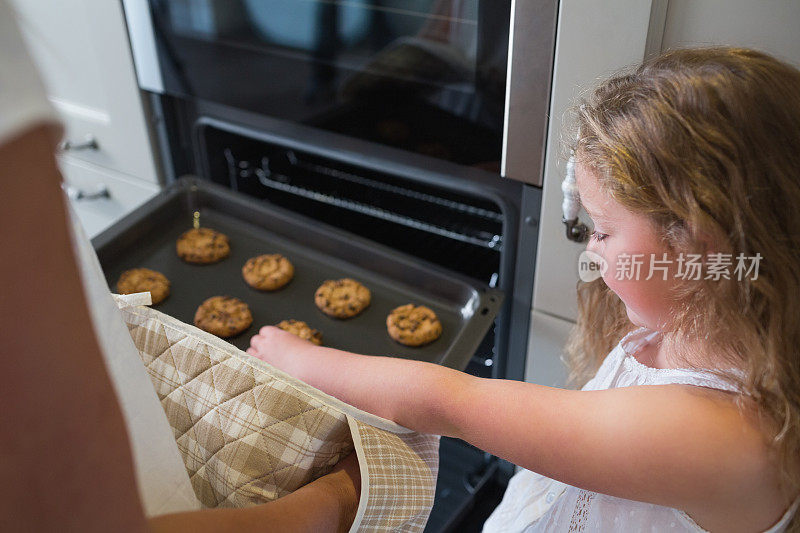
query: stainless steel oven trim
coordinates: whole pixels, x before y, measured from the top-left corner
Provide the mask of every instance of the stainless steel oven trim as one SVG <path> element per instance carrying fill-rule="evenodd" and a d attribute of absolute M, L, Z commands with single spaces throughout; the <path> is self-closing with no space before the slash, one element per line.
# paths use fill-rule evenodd
<path fill-rule="evenodd" d="M 501 161 L 501 176 L 541 187 L 543 172 L 553 67 L 558 9 L 558 0 L 512 0 L 506 85 Z M 164 82 L 160 68 L 153 21 L 148 0 L 123 0 L 123 4 L 135 67 L 140 88 L 154 93 L 165 94 Z"/>
<path fill-rule="evenodd" d="M 135 68 L 140 88 L 164 95 L 165 91 L 157 54 L 154 30 L 150 8 L 147 0 L 122 0 Z"/>
<path fill-rule="evenodd" d="M 505 106 L 505 111 L 501 165 L 501 176 L 542 187 L 553 69 L 558 8 L 558 0 L 512 0 Z"/>

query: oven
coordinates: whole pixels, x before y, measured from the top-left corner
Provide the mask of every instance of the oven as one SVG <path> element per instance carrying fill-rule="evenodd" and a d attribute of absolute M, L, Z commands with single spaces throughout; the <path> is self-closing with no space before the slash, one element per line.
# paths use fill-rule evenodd
<path fill-rule="evenodd" d="M 392 251 L 413 262 L 503 292 L 503 303 L 474 353 L 464 354 L 456 367 L 477 376 L 523 380 L 528 341 L 546 131 L 556 27 L 558 0 L 123 0 L 138 80 L 149 108 L 167 187 L 188 175 L 264 205 Z M 455 439 L 442 439 L 436 502 L 426 531 L 477 531 L 496 503 L 513 470 L 512 466 Z"/>

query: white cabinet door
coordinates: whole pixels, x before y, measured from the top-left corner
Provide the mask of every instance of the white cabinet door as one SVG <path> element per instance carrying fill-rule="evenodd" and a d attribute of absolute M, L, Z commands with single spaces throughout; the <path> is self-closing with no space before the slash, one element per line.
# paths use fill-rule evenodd
<path fill-rule="evenodd" d="M 760 0 L 756 2 L 749 0 L 670 0 L 667 15 L 662 45 L 664 49 L 691 46 L 704 46 L 719 44 L 756 48 L 800 67 L 800 3 L 796 0 Z"/>
<path fill-rule="evenodd" d="M 665 6 L 663 0 L 603 0 L 561 0 L 560 5 L 544 176 L 542 207 L 534 286 L 531 326 L 526 362 L 526 381 L 551 386 L 564 387 L 568 371 L 561 359 L 563 347 L 577 314 L 578 255 L 585 249 L 585 244 L 567 240 L 561 218 L 561 182 L 564 177 L 568 139 L 564 138 L 564 120 L 570 107 L 576 104 L 582 92 L 592 88 L 598 81 L 627 66 L 641 62 L 652 45 L 648 39 L 651 25 L 657 31 L 663 30 L 663 15 Z"/>
<path fill-rule="evenodd" d="M 531 383 L 554 387 L 564 388 L 567 382 L 568 372 L 567 367 L 562 360 L 564 343 L 575 323 L 534 310 L 531 315 L 531 326 L 526 363 L 525 380 Z"/>
<path fill-rule="evenodd" d="M 99 150 L 70 151 L 71 156 L 133 178 L 158 184 L 158 176 L 130 51 L 121 3 L 115 0 L 12 0 L 26 42 L 44 80 L 50 99 L 63 118 L 66 128 L 65 140 L 80 143 L 89 135 L 97 139 Z"/>
<path fill-rule="evenodd" d="M 578 279 L 578 257 L 585 245 L 566 240 L 564 226 L 561 221 L 561 182 L 565 174 L 566 152 L 566 140 L 563 135 L 565 118 L 570 107 L 576 104 L 581 93 L 590 89 L 600 80 L 627 66 L 640 63 L 646 54 L 648 29 L 651 24 L 651 14 L 663 7 L 661 1 L 621 0 L 562 0 L 560 4 L 550 117 L 543 188 L 543 196 L 533 300 L 533 308 L 573 322 L 577 315 L 576 286 Z"/>

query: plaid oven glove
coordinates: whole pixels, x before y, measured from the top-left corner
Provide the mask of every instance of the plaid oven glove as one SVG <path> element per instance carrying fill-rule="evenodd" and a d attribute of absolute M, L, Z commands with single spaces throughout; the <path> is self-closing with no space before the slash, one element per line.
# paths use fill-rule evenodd
<path fill-rule="evenodd" d="M 221 339 L 149 307 L 149 292 L 130 295 L 114 296 L 165 412 L 197 497 L 204 507 L 241 507 L 278 499 L 330 471 L 337 462 L 355 448 L 361 470 L 362 486 L 358 512 L 351 531 L 423 531 L 432 507 L 438 468 L 439 437 L 417 433 L 344 403 L 243 352 Z"/>

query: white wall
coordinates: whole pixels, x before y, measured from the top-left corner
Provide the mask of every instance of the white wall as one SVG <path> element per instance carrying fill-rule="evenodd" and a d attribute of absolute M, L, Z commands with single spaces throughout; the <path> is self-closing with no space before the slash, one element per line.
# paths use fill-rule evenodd
<path fill-rule="evenodd" d="M 734 45 L 759 49 L 800 67 L 800 1 L 796 0 L 670 0 L 667 10 L 667 17 L 661 49 L 716 44 Z"/>

